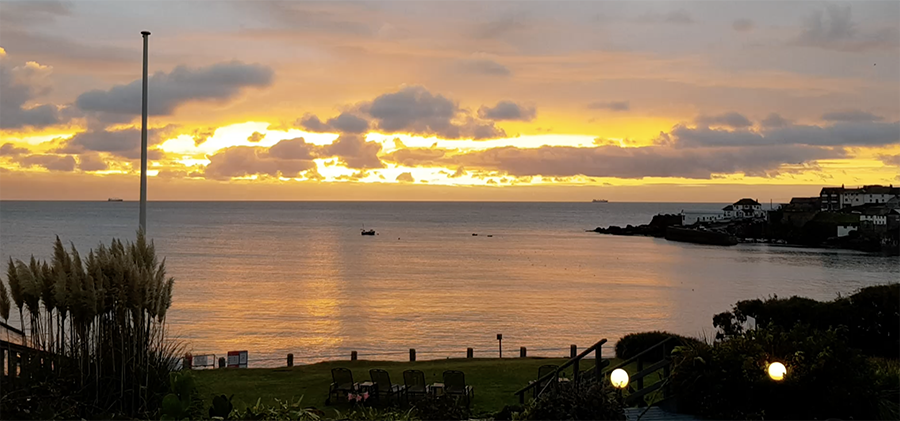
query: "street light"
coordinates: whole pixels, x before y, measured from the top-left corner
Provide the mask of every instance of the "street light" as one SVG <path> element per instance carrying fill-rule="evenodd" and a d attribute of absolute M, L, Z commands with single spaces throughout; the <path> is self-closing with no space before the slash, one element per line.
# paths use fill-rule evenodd
<path fill-rule="evenodd" d="M 613 386 L 619 389 L 623 389 L 627 386 L 629 381 L 629 377 L 626 371 L 620 368 L 612 371 L 610 377 L 610 381 Z"/>
<path fill-rule="evenodd" d="M 774 362 L 769 365 L 767 371 L 770 378 L 775 381 L 779 381 L 783 380 L 786 374 L 786 367 L 782 363 L 778 362 Z"/>

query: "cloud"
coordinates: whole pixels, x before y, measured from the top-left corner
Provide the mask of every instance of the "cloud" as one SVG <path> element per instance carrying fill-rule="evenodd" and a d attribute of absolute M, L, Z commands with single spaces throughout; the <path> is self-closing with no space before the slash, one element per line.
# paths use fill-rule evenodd
<path fill-rule="evenodd" d="M 842 7 L 832 4 L 828 4 L 825 10 L 826 14 L 821 10 L 816 11 L 804 21 L 801 32 L 791 41 L 791 45 L 820 48 L 830 50 L 849 52 L 859 52 L 880 49 L 896 49 L 900 44 L 900 32 L 895 26 L 869 30 L 860 30 L 851 18 L 851 6 Z"/>
<path fill-rule="evenodd" d="M 416 181 L 415 180 L 411 174 L 410 172 L 403 172 L 397 176 L 395 180 L 402 183 L 404 182 L 408 183 L 412 183 Z"/>
<path fill-rule="evenodd" d="M 744 116 L 735 112 L 730 112 L 719 115 L 705 116 L 700 116 L 695 119 L 695 121 L 698 125 L 702 125 L 707 127 L 712 126 L 724 126 L 734 128 L 744 128 L 752 126 L 752 122 Z"/>
<path fill-rule="evenodd" d="M 413 167 L 421 165 L 421 163 L 432 163 L 439 160 L 448 154 L 449 150 L 440 148 L 407 148 L 397 150 L 383 157 L 384 161 L 396 163 L 408 167 Z"/>
<path fill-rule="evenodd" d="M 381 144 L 376 142 L 367 142 L 362 136 L 350 134 L 343 134 L 331 144 L 324 146 L 322 155 L 329 156 L 337 156 L 348 168 L 357 169 L 385 168 L 384 163 L 377 157 L 382 148 Z"/>
<path fill-rule="evenodd" d="M 126 129 L 114 131 L 102 130 L 90 130 L 76 134 L 72 137 L 63 141 L 60 147 L 56 152 L 61 153 L 79 154 L 87 152 L 108 152 L 129 159 L 139 159 L 141 154 L 140 150 L 141 142 L 141 130 L 133 127 Z M 160 128 L 152 128 L 148 130 L 148 158 L 153 160 L 162 158 L 163 154 L 161 150 L 149 148 L 151 146 L 161 144 L 173 131 L 176 126 L 170 125 Z"/>
<path fill-rule="evenodd" d="M 374 118 L 379 130 L 388 133 L 406 133 L 438 136 L 445 139 L 471 138 L 477 140 L 492 139 L 506 136 L 505 131 L 496 127 L 492 121 L 479 121 L 460 108 L 457 103 L 439 94 L 433 94 L 422 86 L 407 86 L 396 92 L 380 95 L 370 102 L 361 103 L 357 107 L 359 111 Z"/>
<path fill-rule="evenodd" d="M 236 61 L 199 68 L 192 68 L 185 66 L 178 66 L 169 73 L 159 72 L 152 75 L 148 82 L 148 113 L 152 115 L 171 115 L 178 106 L 193 101 L 209 101 L 224 102 L 237 96 L 243 88 L 269 86 L 273 80 L 273 71 L 269 67 L 256 64 L 246 64 Z M 76 100 L 77 105 L 81 110 L 113 114 L 141 115 L 142 81 L 138 79 L 126 85 L 118 85 L 106 90 L 94 90 L 81 94 Z"/>
<path fill-rule="evenodd" d="M 257 143 L 261 141 L 265 138 L 266 135 L 255 131 L 247 139 L 247 141 L 253 143 Z"/>
<path fill-rule="evenodd" d="M 677 10 L 667 13 L 665 16 L 664 21 L 668 23 L 681 24 L 690 24 L 694 22 L 691 16 L 684 10 Z"/>
<path fill-rule="evenodd" d="M 877 157 L 886 165 L 891 166 L 900 167 L 900 154 L 893 155 L 887 154 L 881 154 Z"/>
<path fill-rule="evenodd" d="M 606 102 L 601 101 L 597 102 L 593 102 L 587 105 L 587 109 L 604 109 L 612 111 L 627 111 L 630 109 L 630 105 L 628 101 L 618 101 Z"/>
<path fill-rule="evenodd" d="M 776 113 L 770 113 L 767 117 L 760 122 L 763 128 L 776 128 L 788 126 L 791 122 L 783 117 Z"/>
<path fill-rule="evenodd" d="M 457 138 L 459 134 L 453 132 L 454 127 L 451 121 L 455 116 L 458 110 L 457 104 L 449 99 L 439 94 L 434 95 L 424 88 L 419 86 L 411 86 L 404 88 L 397 92 L 380 95 L 364 108 L 377 122 L 380 129 L 389 132 L 398 132 L 406 130 L 420 133 L 443 134 L 451 138 Z"/>
<path fill-rule="evenodd" d="M 601 146 L 592 148 L 558 147 L 545 146 L 538 148 L 521 149 L 513 147 L 503 147 L 467 153 L 453 157 L 452 163 L 482 170 L 500 171 L 517 177 L 526 176 L 565 177 L 572 176 L 634 178 L 657 177 L 680 177 L 700 179 L 709 179 L 714 174 L 743 173 L 756 176 L 771 176 L 777 174 L 781 165 L 811 162 L 817 159 L 843 157 L 842 151 L 807 146 L 790 145 L 767 148 L 725 148 L 679 149 L 662 146 L 623 148 L 615 146 Z"/>
<path fill-rule="evenodd" d="M 266 175 L 274 177 L 299 177 L 302 172 L 316 168 L 315 162 L 309 159 L 282 159 L 272 155 L 268 149 L 263 147 L 235 146 L 221 150 L 214 154 L 206 157 L 211 161 L 205 168 L 204 175 L 209 178 L 222 180 L 237 177 L 256 175 Z"/>
<path fill-rule="evenodd" d="M 0 22 L 11 25 L 24 24 L 41 24 L 53 22 L 58 16 L 67 16 L 71 15 L 71 4 L 67 2 L 52 0 L 46 0 L 44 1 L 36 1 L 8 2 L 3 5 L 3 12 L 0 16 Z"/>
<path fill-rule="evenodd" d="M 321 147 L 310 143 L 306 143 L 304 138 L 300 137 L 298 138 L 282 140 L 270 147 L 268 151 L 271 156 L 275 158 L 289 160 L 311 160 L 320 156 Z"/>
<path fill-rule="evenodd" d="M 533 106 L 528 106 L 520 105 L 508 100 L 504 100 L 497 103 L 494 107 L 482 106 L 478 112 L 479 117 L 490 120 L 503 121 L 530 121 L 534 119 L 536 115 L 536 108 Z"/>
<path fill-rule="evenodd" d="M 39 72 L 47 72 L 48 68 L 41 69 L 39 64 L 31 62 L 24 67 L 9 68 L 6 64 L 7 58 L 0 62 L 0 129 L 16 129 L 27 127 L 42 128 L 62 123 L 58 108 L 54 105 L 48 104 L 26 107 L 25 104 L 35 99 L 37 95 L 35 87 L 27 83 Z"/>
<path fill-rule="evenodd" d="M 364 119 L 344 111 L 337 117 L 328 120 L 327 125 L 342 133 L 354 133 L 359 134 L 368 132 L 369 122 Z"/>
<path fill-rule="evenodd" d="M 637 21 L 641 23 L 664 23 L 682 25 L 688 25 L 694 23 L 693 18 L 683 9 L 675 10 L 665 14 L 653 13 L 653 12 L 645 14 L 638 18 Z"/>
<path fill-rule="evenodd" d="M 456 170 L 452 175 L 449 175 L 449 178 L 456 178 L 461 177 L 467 174 L 464 167 L 460 166 Z"/>
<path fill-rule="evenodd" d="M 333 129 L 331 127 L 319 120 L 319 118 L 315 115 L 309 114 L 297 120 L 299 121 L 296 123 L 301 127 L 310 132 L 319 133 L 329 132 Z"/>
<path fill-rule="evenodd" d="M 0 156 L 17 156 L 23 154 L 30 153 L 29 149 L 17 147 L 11 143 L 4 143 L 0 148 Z"/>
<path fill-rule="evenodd" d="M 85 154 L 80 156 L 79 157 L 78 168 L 82 171 L 100 171 L 108 169 L 108 164 L 97 154 Z"/>
<path fill-rule="evenodd" d="M 468 73 L 481 75 L 507 77 L 512 75 L 511 70 L 506 66 L 490 59 L 483 58 L 481 59 L 466 59 L 458 62 L 458 68 L 463 71 Z"/>
<path fill-rule="evenodd" d="M 195 129 L 192 135 L 193 140 L 196 147 L 206 142 L 210 137 L 214 136 L 216 129 L 215 127 L 211 127 L 204 129 Z"/>
<path fill-rule="evenodd" d="M 733 30 L 740 32 L 748 32 L 754 30 L 754 22 L 749 19 L 744 18 L 738 19 L 733 21 L 732 26 Z"/>
<path fill-rule="evenodd" d="M 770 146 L 782 145 L 839 146 L 880 146 L 900 143 L 900 122 L 887 123 L 873 122 L 840 122 L 829 126 L 789 125 L 759 131 L 741 130 L 730 131 L 726 130 L 716 130 L 705 127 L 690 128 L 682 124 L 675 126 L 669 133 L 676 141 L 677 146 Z"/>
<path fill-rule="evenodd" d="M 883 120 L 883 117 L 878 116 L 871 113 L 859 110 L 847 110 L 843 111 L 830 112 L 823 115 L 822 119 L 826 121 L 860 122 L 874 122 Z"/>
<path fill-rule="evenodd" d="M 61 156 L 55 155 L 38 154 L 21 157 L 15 161 L 24 167 L 32 167 L 37 166 L 45 168 L 51 171 L 71 172 L 75 170 L 76 162 L 74 158 L 69 155 Z"/>

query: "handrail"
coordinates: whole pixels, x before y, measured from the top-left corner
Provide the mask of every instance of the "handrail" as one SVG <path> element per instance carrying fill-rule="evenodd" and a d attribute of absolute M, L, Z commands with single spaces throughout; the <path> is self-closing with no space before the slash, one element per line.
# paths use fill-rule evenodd
<path fill-rule="evenodd" d="M 560 366 L 555 371 L 546 374 L 535 381 L 514 393 L 520 397 L 520 402 L 524 397 L 524 393 L 529 390 L 538 386 L 542 382 L 551 378 L 552 377 L 558 377 L 559 372 L 578 362 L 592 352 L 598 349 L 607 342 L 607 338 L 601 340 Z M 601 358 L 597 358 L 596 367 L 599 367 L 601 363 Z M 574 379 L 577 381 L 577 372 Z"/>
<path fill-rule="evenodd" d="M 647 354 L 661 347 L 665 350 L 665 345 L 672 340 L 681 340 L 675 336 L 670 336 L 665 339 L 641 352 L 627 360 L 620 363 L 604 371 L 603 375 L 614 370 L 624 367 L 638 360 L 638 372 L 630 376 L 630 381 L 636 381 L 638 389 L 633 391 L 626 399 L 626 403 L 632 403 L 638 399 L 663 387 L 664 398 L 669 396 L 668 389 L 663 382 L 658 382 L 643 388 L 643 378 L 661 369 L 664 369 L 664 376 L 668 378 L 670 372 L 671 358 L 663 352 L 663 358 L 648 367 L 643 369 L 641 358 Z"/>

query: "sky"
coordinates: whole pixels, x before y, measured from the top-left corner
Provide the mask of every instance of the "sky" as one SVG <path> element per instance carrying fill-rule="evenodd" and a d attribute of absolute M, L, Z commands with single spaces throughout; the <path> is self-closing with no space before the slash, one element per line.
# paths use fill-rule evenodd
<path fill-rule="evenodd" d="M 623 201 L 730 202 L 745 197 L 786 202 L 793 196 L 815 196 L 823 185 L 900 184 L 900 2 L 730 1 L 448 2 L 424 1 L 383 2 L 231 1 L 54 1 L 0 2 L 0 200 L 135 200 L 139 195 L 141 111 L 142 30 L 149 30 L 149 200 L 442 200 L 587 201 L 596 198 Z"/>

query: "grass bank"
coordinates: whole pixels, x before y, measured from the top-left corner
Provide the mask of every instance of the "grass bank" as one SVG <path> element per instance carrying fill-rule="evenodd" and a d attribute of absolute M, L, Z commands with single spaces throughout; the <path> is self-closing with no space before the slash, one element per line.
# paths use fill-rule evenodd
<path fill-rule="evenodd" d="M 567 359 L 533 358 L 508 358 L 504 359 L 455 359 L 409 362 L 362 361 L 333 361 L 287 368 L 225 369 L 197 371 L 195 376 L 200 393 L 207 407 L 216 394 L 234 395 L 233 401 L 237 409 L 255 404 L 260 397 L 265 402 L 273 403 L 273 398 L 286 399 L 295 399 L 303 396 L 303 404 L 325 410 L 325 401 L 331 379 L 331 368 L 344 367 L 353 371 L 354 381 L 360 382 L 369 380 L 369 370 L 376 368 L 388 371 L 394 383 L 403 384 L 402 372 L 409 369 L 424 371 L 427 383 L 441 382 L 442 374 L 445 370 L 459 370 L 465 373 L 467 383 L 475 387 L 475 397 L 472 407 L 473 413 L 498 411 L 505 405 L 518 404 L 517 398 L 513 393 L 528 384 L 529 380 L 536 379 L 539 366 L 547 364 L 563 365 Z M 583 360 L 580 369 L 584 370 L 594 367 L 594 360 Z M 564 372 L 570 377 L 572 372 L 570 367 Z M 611 365 L 617 364 L 619 360 L 611 359 Z M 347 406 L 340 404 L 334 408 L 342 409 Z"/>

